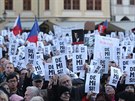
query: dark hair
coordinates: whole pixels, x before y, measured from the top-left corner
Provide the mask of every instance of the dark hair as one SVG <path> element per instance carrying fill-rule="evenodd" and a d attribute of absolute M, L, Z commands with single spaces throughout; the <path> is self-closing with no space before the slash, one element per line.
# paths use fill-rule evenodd
<path fill-rule="evenodd" d="M 7 81 L 8 83 L 9 80 L 14 78 L 15 77 L 18 81 L 17 73 L 15 72 L 12 73 L 7 76 L 6 82 Z"/>
<path fill-rule="evenodd" d="M 107 94 L 103 92 L 101 92 L 97 94 L 95 101 L 97 101 L 98 97 L 102 96 L 103 98 L 104 96 L 105 101 L 111 101 Z"/>
<path fill-rule="evenodd" d="M 126 101 L 134 101 L 135 97 L 135 94 L 131 92 L 129 92 L 123 91 L 125 92 L 121 92 L 118 94 L 118 98 L 124 99 Z"/>

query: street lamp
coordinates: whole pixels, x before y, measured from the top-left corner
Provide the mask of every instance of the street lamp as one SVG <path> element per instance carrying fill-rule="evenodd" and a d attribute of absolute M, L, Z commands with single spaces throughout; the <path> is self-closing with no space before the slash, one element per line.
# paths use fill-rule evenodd
<path fill-rule="evenodd" d="M 3 19 L 6 20 L 7 15 L 6 10 L 4 10 L 3 15 Z"/>

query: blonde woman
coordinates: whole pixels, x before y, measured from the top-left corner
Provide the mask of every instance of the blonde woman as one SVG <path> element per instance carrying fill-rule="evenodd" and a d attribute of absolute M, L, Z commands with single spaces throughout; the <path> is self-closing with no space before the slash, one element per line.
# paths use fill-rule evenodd
<path fill-rule="evenodd" d="M 0 101 L 8 101 L 8 97 L 1 89 L 0 92 Z"/>

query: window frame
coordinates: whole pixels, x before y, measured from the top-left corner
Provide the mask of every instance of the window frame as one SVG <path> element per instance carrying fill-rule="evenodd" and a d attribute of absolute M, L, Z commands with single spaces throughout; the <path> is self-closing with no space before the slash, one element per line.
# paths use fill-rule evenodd
<path fill-rule="evenodd" d="M 102 9 L 102 0 L 98 1 L 100 0 L 87 0 L 86 3 L 86 10 L 90 10 L 101 11 Z"/>
<path fill-rule="evenodd" d="M 80 0 L 64 0 L 64 5 L 63 6 L 64 10 L 80 10 Z"/>
<path fill-rule="evenodd" d="M 45 10 L 50 10 L 50 0 L 45 0 Z"/>
<path fill-rule="evenodd" d="M 5 8 L 4 6 L 5 10 L 13 10 L 13 0 L 5 0 L 4 4 L 5 2 Z"/>
<path fill-rule="evenodd" d="M 26 11 L 31 11 L 31 6 L 32 8 L 31 4 L 31 0 L 23 0 L 23 10 Z"/>

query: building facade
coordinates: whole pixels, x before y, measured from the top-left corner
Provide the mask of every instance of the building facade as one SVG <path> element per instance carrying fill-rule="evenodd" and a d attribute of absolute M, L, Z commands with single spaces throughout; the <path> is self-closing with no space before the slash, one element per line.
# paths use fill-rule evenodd
<path fill-rule="evenodd" d="M 122 21 L 135 21 L 135 0 L 111 0 L 111 10 L 110 15 L 112 20 L 117 22 Z"/>
<path fill-rule="evenodd" d="M 34 19 L 35 15 L 38 19 L 46 20 L 59 21 L 103 21 L 107 19 L 109 20 L 110 18 L 110 0 L 0 0 L 0 16 L 1 18 L 5 17 L 4 13 L 5 15 L 6 13 L 6 18 L 8 21 L 13 20 L 20 14 L 22 20 L 25 20 Z"/>

